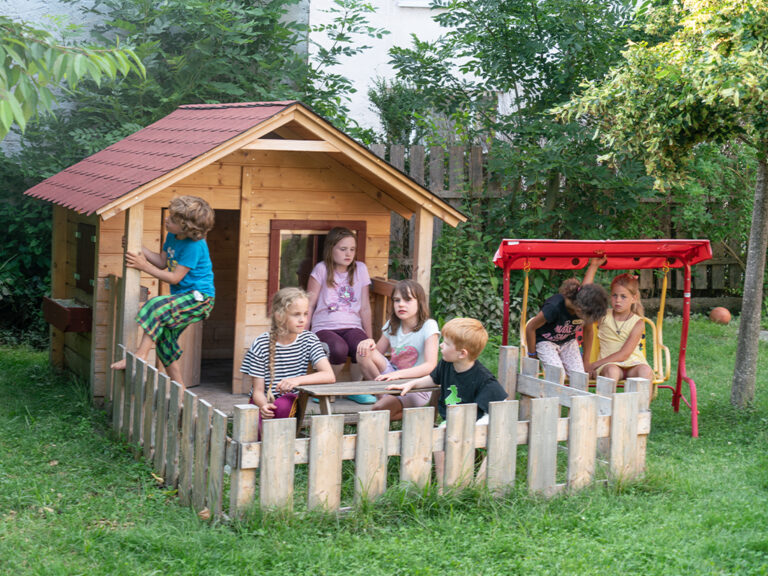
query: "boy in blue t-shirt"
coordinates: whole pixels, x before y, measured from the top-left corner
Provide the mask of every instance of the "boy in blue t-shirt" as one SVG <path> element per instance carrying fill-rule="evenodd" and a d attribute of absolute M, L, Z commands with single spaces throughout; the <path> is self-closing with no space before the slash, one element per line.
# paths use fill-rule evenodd
<path fill-rule="evenodd" d="M 136 318 L 144 333 L 135 355 L 145 361 L 154 343 L 158 358 L 165 368 L 169 377 L 183 385 L 178 360 L 182 353 L 177 341 L 182 332 L 189 324 L 207 319 L 213 309 L 215 293 L 212 265 L 205 237 L 214 226 L 214 212 L 205 200 L 192 196 L 180 196 L 170 202 L 165 225 L 168 233 L 161 252 L 156 253 L 143 246 L 140 253 L 126 252 L 126 266 L 143 271 L 171 285 L 171 294 L 152 298 L 142 307 Z M 112 369 L 125 369 L 126 359 L 111 364 Z"/>

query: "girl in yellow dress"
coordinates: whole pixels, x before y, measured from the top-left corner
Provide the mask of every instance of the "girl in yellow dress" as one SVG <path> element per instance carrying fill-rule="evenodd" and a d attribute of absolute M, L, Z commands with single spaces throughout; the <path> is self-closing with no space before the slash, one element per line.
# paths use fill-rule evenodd
<path fill-rule="evenodd" d="M 594 362 L 589 362 L 591 350 L 593 328 L 591 324 L 585 325 L 584 336 L 584 360 L 585 370 L 593 377 L 600 375 L 616 380 L 621 380 L 631 377 L 653 379 L 653 373 L 641 348 L 641 341 L 644 328 L 643 309 L 639 296 L 639 283 L 637 277 L 626 273 L 617 276 L 612 280 L 610 292 L 612 308 L 608 310 L 606 315 L 598 325 L 598 337 L 600 350 L 599 359 Z"/>

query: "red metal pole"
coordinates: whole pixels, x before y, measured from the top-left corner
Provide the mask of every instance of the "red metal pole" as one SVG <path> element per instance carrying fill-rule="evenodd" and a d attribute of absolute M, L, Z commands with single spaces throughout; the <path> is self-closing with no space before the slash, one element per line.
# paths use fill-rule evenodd
<path fill-rule="evenodd" d="M 510 270 L 504 267 L 503 272 L 503 326 L 502 345 L 506 346 L 508 342 L 509 321 L 510 309 L 509 311 L 510 303 Z"/>
<path fill-rule="evenodd" d="M 689 401 L 686 401 L 691 410 L 692 436 L 698 438 L 698 416 L 696 392 L 696 387 L 694 381 L 687 375 L 685 362 L 686 356 L 690 316 L 691 290 L 691 269 L 690 265 L 686 263 L 684 267 L 683 314 L 677 377 L 676 386 L 672 401 L 675 412 L 679 411 L 681 397 L 685 401 L 682 395 L 682 381 L 684 380 L 689 386 L 690 396 Z"/>

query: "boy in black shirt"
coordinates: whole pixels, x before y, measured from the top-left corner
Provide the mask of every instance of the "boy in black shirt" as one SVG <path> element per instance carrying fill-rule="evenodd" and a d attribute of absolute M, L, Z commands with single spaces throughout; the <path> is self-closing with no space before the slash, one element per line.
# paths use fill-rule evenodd
<path fill-rule="evenodd" d="M 437 385 L 441 387 L 438 410 L 442 418 L 446 418 L 446 404 L 477 403 L 478 424 L 486 424 L 488 419 L 489 402 L 506 400 L 507 394 L 492 373 L 477 360 L 488 340 L 488 335 L 481 322 L 471 318 L 455 318 L 446 323 L 442 329 L 442 341 L 440 345 L 442 358 L 431 374 L 404 384 L 389 385 L 387 389 L 400 390 L 403 396 L 412 390 Z M 444 452 L 434 452 L 438 484 L 442 485 L 444 465 Z"/>

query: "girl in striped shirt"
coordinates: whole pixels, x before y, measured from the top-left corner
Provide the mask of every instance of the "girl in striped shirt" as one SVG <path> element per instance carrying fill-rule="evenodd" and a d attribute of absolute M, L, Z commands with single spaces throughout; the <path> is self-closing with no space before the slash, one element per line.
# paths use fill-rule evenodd
<path fill-rule="evenodd" d="M 306 330 L 308 317 L 309 299 L 303 290 L 296 288 L 283 288 L 276 293 L 272 301 L 271 329 L 257 337 L 244 357 L 241 370 L 251 385 L 250 402 L 260 408 L 260 419 L 287 418 L 295 415 L 297 395 L 293 391 L 296 386 L 310 384 L 322 384 L 335 382 L 334 372 L 318 338 L 314 333 Z M 316 371 L 307 373 L 310 361 Z"/>

